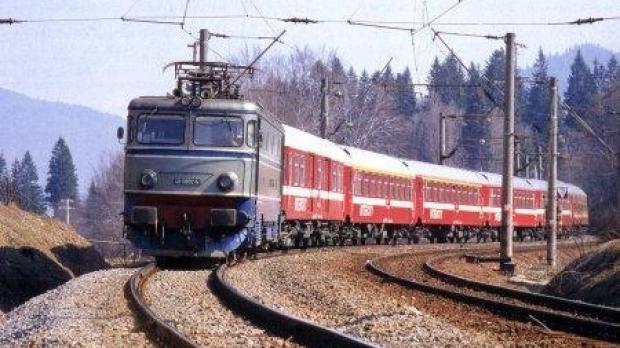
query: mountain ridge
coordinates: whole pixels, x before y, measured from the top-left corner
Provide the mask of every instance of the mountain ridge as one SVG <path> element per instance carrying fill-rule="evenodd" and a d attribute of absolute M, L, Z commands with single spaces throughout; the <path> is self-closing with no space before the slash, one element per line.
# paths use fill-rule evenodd
<path fill-rule="evenodd" d="M 26 151 L 30 151 L 36 164 L 41 184 L 46 182 L 49 158 L 54 144 L 60 136 L 64 137 L 71 151 L 78 173 L 80 193 L 85 192 L 101 160 L 107 156 L 121 150 L 114 135 L 116 128 L 124 124 L 124 120 L 118 116 L 96 110 L 85 106 L 57 101 L 48 101 L 35 98 L 8 89 L 0 88 L 0 116 L 3 120 L 0 130 L 0 151 L 7 162 L 9 169 L 14 160 L 20 159 Z"/>

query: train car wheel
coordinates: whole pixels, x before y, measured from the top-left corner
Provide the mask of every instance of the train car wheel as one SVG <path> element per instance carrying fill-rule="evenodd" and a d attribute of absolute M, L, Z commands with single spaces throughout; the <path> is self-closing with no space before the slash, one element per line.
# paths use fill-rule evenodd
<path fill-rule="evenodd" d="M 351 241 L 353 246 L 357 245 L 357 238 L 352 238 Z"/>

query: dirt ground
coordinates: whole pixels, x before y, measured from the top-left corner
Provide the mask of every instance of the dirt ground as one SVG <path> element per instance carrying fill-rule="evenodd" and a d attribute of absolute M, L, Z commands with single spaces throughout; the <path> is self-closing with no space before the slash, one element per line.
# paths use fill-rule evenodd
<path fill-rule="evenodd" d="M 513 259 L 516 265 L 515 276 L 510 276 L 502 275 L 499 271 L 499 264 L 495 262 L 467 263 L 465 257 L 457 258 L 451 258 L 432 264 L 437 268 L 457 275 L 487 283 L 516 288 L 523 290 L 526 289 L 534 291 L 540 291 L 544 285 L 548 282 L 567 265 L 574 260 L 584 255 L 596 246 L 584 243 L 571 245 L 572 243 L 564 247 L 558 248 L 556 267 L 551 267 L 547 265 L 546 256 L 546 250 L 541 250 L 522 252 L 515 252 Z"/>

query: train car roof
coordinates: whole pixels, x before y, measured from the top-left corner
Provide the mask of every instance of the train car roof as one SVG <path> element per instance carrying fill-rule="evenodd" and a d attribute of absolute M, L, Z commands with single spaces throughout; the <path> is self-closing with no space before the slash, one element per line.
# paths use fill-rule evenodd
<path fill-rule="evenodd" d="M 513 176 L 513 185 L 514 189 L 527 190 L 541 190 L 540 185 L 539 183 L 533 181 L 533 179 L 527 179 Z M 488 180 L 487 185 L 494 187 L 502 187 L 502 175 L 497 173 L 487 172 L 478 172 L 482 175 Z M 542 189 L 542 190 L 546 189 L 546 186 Z"/>
<path fill-rule="evenodd" d="M 477 172 L 464 169 L 417 161 L 406 160 L 405 162 L 412 176 L 421 176 L 428 179 L 464 184 L 482 185 L 488 183 L 484 176 Z"/>
<path fill-rule="evenodd" d="M 557 185 L 558 189 L 559 188 L 565 187 L 568 191 L 569 196 L 570 195 L 587 197 L 587 194 L 579 187 L 575 185 L 569 183 L 563 182 L 558 180 Z"/>
<path fill-rule="evenodd" d="M 403 161 L 397 158 L 383 154 L 348 146 L 341 146 L 351 157 L 351 166 L 357 169 L 402 177 L 412 177 L 407 167 Z"/>
<path fill-rule="evenodd" d="M 296 128 L 285 125 L 283 125 L 285 136 L 284 144 L 288 147 L 307 152 L 317 154 L 323 157 L 329 158 L 336 161 L 344 163 L 348 165 L 351 160 L 350 156 L 339 146 L 332 142 Z"/>

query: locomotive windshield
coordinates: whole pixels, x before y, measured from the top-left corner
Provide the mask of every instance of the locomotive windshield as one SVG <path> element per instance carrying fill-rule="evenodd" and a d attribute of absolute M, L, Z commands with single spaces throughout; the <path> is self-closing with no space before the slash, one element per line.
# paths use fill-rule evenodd
<path fill-rule="evenodd" d="M 159 114 L 155 116 L 147 115 L 142 115 L 138 117 L 136 137 L 138 143 L 145 144 L 165 144 L 178 145 L 184 143 L 185 123 L 185 118 L 181 116 L 171 115 L 163 115 Z"/>
<path fill-rule="evenodd" d="M 243 133 L 244 127 L 242 118 L 237 117 L 215 116 L 202 116 L 195 119 L 194 130 L 194 144 L 203 146 L 222 147 L 238 147 L 243 145 L 244 139 Z"/>

